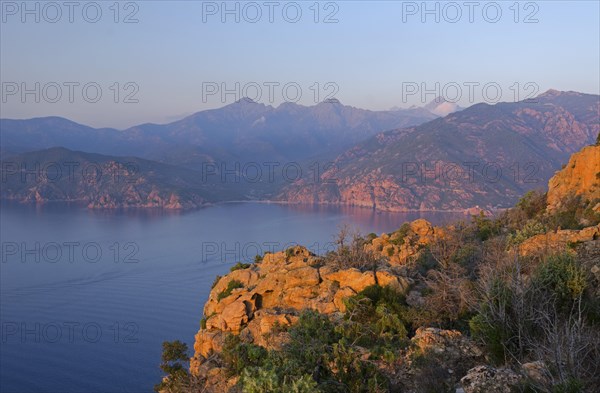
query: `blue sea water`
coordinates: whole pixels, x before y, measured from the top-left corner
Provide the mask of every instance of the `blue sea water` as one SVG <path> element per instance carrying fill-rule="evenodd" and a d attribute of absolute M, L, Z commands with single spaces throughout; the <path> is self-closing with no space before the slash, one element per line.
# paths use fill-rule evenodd
<path fill-rule="evenodd" d="M 247 203 L 219 205 L 186 213 L 151 210 L 97 211 L 75 206 L 51 205 L 40 207 L 3 203 L 0 212 L 1 261 L 0 268 L 0 318 L 1 322 L 0 391 L 7 393 L 43 392 L 82 393 L 150 392 L 162 376 L 159 367 L 162 341 L 179 339 L 187 343 L 192 353 L 194 334 L 198 330 L 204 304 L 216 275 L 224 274 L 238 261 L 251 261 L 256 254 L 281 249 L 299 242 L 319 254 L 331 249 L 333 236 L 344 223 L 358 229 L 364 234 L 389 232 L 397 228 L 405 221 L 423 217 L 437 224 L 458 218 L 455 214 L 431 213 L 377 213 L 367 209 Z"/>

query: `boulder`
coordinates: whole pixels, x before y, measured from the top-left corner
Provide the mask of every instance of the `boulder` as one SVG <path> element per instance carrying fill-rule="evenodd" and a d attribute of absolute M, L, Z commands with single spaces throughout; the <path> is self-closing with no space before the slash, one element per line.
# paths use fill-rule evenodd
<path fill-rule="evenodd" d="M 460 382 L 465 393 L 511 393 L 515 387 L 519 384 L 522 379 L 516 372 L 506 368 L 495 368 L 490 366 L 482 365 L 470 369 Z"/>
<path fill-rule="evenodd" d="M 357 293 L 351 288 L 349 287 L 345 287 L 338 290 L 334 296 L 334 298 L 333 302 L 335 306 L 340 312 L 344 312 L 346 311 L 346 307 L 344 303 L 344 299 L 354 295 Z"/>
<path fill-rule="evenodd" d="M 438 353 L 445 352 L 458 355 L 465 355 L 471 357 L 479 357 L 483 355 L 482 351 L 468 338 L 462 335 L 462 333 L 456 330 L 447 330 L 430 327 L 421 327 L 416 330 L 415 335 L 411 340 L 421 351 L 425 352 L 430 350 Z"/>
<path fill-rule="evenodd" d="M 348 287 L 356 292 L 360 292 L 367 287 L 375 284 L 375 277 L 373 272 L 362 272 L 357 269 L 349 269 L 345 270 L 341 270 L 322 276 L 326 279 L 330 281 L 336 281 L 340 283 L 340 287 Z"/>
<path fill-rule="evenodd" d="M 404 293 L 407 291 L 411 284 L 411 280 L 407 278 L 396 275 L 388 271 L 378 271 L 374 274 L 376 275 L 378 285 L 383 286 L 389 286 L 399 292 Z"/>

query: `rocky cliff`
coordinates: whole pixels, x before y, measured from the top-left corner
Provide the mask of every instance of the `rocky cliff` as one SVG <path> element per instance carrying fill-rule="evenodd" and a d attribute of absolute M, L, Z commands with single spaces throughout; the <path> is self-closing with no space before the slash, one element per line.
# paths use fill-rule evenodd
<path fill-rule="evenodd" d="M 600 222 L 581 229 L 562 229 L 550 226 L 557 207 L 552 202 L 574 193 L 593 199 L 597 185 L 587 173 L 597 173 L 597 147 L 583 149 L 550 182 L 549 204 L 530 214 L 548 225 L 541 233 L 527 235 L 517 243 L 510 240 L 513 232 L 526 231 L 523 216 L 528 209 L 523 201 L 497 219 L 476 216 L 472 222 L 435 227 L 423 219 L 404 224 L 395 232 L 368 236 L 325 256 L 316 256 L 300 245 L 278 253 L 268 253 L 254 264 L 238 264 L 225 277 L 217 277 L 204 308 L 201 327 L 195 337 L 194 354 L 190 361 L 190 375 L 198 380 L 203 391 L 237 393 L 250 386 L 261 385 L 260 392 L 296 391 L 405 392 L 450 391 L 469 393 L 506 393 L 527 388 L 542 391 L 566 388 L 591 393 L 599 382 L 597 370 L 579 365 L 572 369 L 555 354 L 566 350 L 569 363 L 600 364 L 600 330 L 594 321 L 600 289 Z M 563 341 L 549 342 L 547 337 L 538 342 L 541 327 L 547 330 L 549 321 L 542 312 L 550 305 L 556 318 L 562 318 L 563 312 L 552 299 L 567 295 L 563 301 L 573 301 L 572 291 L 578 294 L 579 313 L 576 319 L 569 313 L 564 326 L 579 329 L 574 337 L 568 330 L 559 334 L 569 337 L 568 349 Z M 285 367 L 277 363 L 289 361 L 285 356 L 309 356 L 326 333 L 336 337 L 313 356 L 307 379 L 295 379 L 290 390 Z M 513 309 L 495 304 L 504 284 L 513 298 L 525 294 L 540 298 L 521 298 L 519 305 L 530 304 L 533 314 L 527 314 L 528 307 Z M 301 333 L 292 330 L 303 321 L 306 310 L 313 310 L 333 323 L 329 331 L 322 320 Z M 520 354 L 511 351 L 515 344 L 511 329 L 517 325 L 533 344 Z M 250 362 L 236 371 L 224 357 L 224 352 L 232 352 L 230 337 L 238 337 L 234 362 Z M 490 322 L 491 336 L 481 336 L 482 327 Z M 279 376 L 270 370 L 281 366 L 285 375 Z M 486 321 L 494 316 L 495 307 L 499 307 L 499 320 Z M 331 389 L 330 382 L 340 384 L 339 390 Z M 524 319 L 537 327 L 520 325 Z M 505 356 L 518 356 L 518 362 Z M 295 371 L 301 365 L 292 362 Z M 505 358 L 497 358 L 498 350 Z"/>
<path fill-rule="evenodd" d="M 434 238 L 436 230 L 429 222 L 419 219 L 409 224 L 402 234 L 386 234 L 372 239 L 364 248 L 387 260 L 378 270 L 362 271 L 356 268 L 339 268 L 326 263 L 325 259 L 309 252 L 306 248 L 299 246 L 289 249 L 285 252 L 267 253 L 260 262 L 243 269 L 234 270 L 226 276 L 217 278 L 204 308 L 204 326 L 196 336 L 195 355 L 191 370 L 197 370 L 200 360 L 219 348 L 226 333 L 243 334 L 250 341 L 263 346 L 271 345 L 262 337 L 277 323 L 289 325 L 295 321 L 299 312 L 305 309 L 313 309 L 327 315 L 346 311 L 343 299 L 353 295 L 372 285 L 390 286 L 401 293 L 405 293 L 413 281 L 402 272 L 402 267 L 408 260 L 416 258 L 420 250 Z M 442 228 L 437 228 L 438 234 L 443 232 Z M 397 241 L 402 235 L 402 245 Z"/>
<path fill-rule="evenodd" d="M 556 210 L 560 209 L 563 203 L 571 195 L 579 196 L 585 201 L 594 202 L 593 209 L 600 212 L 600 146 L 595 146 L 587 146 L 580 151 L 572 155 L 567 165 L 549 180 L 547 199 L 549 210 Z"/>
<path fill-rule="evenodd" d="M 377 284 L 384 286 L 391 286 L 402 292 L 408 289 L 410 280 L 393 272 L 392 268 L 376 271 L 361 271 L 357 269 L 339 269 L 329 266 L 323 266 L 323 259 L 312 254 L 306 248 L 298 246 L 283 252 L 265 255 L 262 261 L 244 269 L 236 270 L 218 280 L 212 289 L 204 309 L 205 325 L 196 336 L 195 355 L 191 365 L 192 372 L 198 372 L 203 359 L 207 358 L 212 351 L 218 351 L 227 333 L 241 334 L 246 340 L 268 348 L 280 340 L 265 339 L 265 335 L 271 332 L 275 323 L 288 326 L 297 320 L 299 312 L 305 309 L 313 309 L 327 315 L 345 311 L 344 298 L 354 295 L 369 286 Z"/>
<path fill-rule="evenodd" d="M 355 268 L 343 268 L 327 265 L 324 259 L 310 253 L 306 248 L 298 246 L 283 252 L 266 254 L 260 262 L 233 271 L 226 276 L 217 278 L 204 308 L 202 327 L 195 336 L 194 355 L 190 362 L 190 372 L 201 379 L 207 392 L 240 392 L 239 375 L 234 375 L 214 357 L 221 353 L 228 335 L 238 336 L 241 340 L 271 350 L 278 350 L 291 339 L 287 330 L 296 323 L 304 309 L 312 309 L 337 321 L 344 320 L 347 299 L 374 285 L 390 286 L 400 295 L 407 296 L 407 302 L 417 308 L 425 302 L 427 287 L 420 277 L 410 273 L 410 267 L 435 242 L 445 238 L 452 229 L 435 227 L 423 220 L 417 220 L 404 227 L 401 231 L 372 238 L 365 247 L 384 259 L 385 263 L 375 271 L 362 271 Z M 423 326 L 416 329 L 408 347 L 397 354 L 398 361 L 391 371 L 388 366 L 380 365 L 395 388 L 403 391 L 420 392 L 421 365 L 419 358 L 425 354 L 435 354 L 442 376 L 436 376 L 435 384 L 443 383 L 447 386 L 457 386 L 459 391 L 476 393 L 491 392 L 509 392 L 523 383 L 533 368 L 540 369 L 540 365 L 525 362 L 521 369 L 495 368 L 489 365 L 480 345 L 461 332 Z M 543 252 L 567 251 L 587 255 L 586 269 L 595 283 L 600 285 L 600 239 L 600 225 L 579 231 L 563 231 L 535 236 L 527 240 L 518 251 L 524 256 L 538 256 Z M 369 351 L 365 350 L 361 357 L 369 359 Z"/>
<path fill-rule="evenodd" d="M 51 202 L 68 202 L 81 203 L 95 209 L 134 208 L 190 209 L 200 207 L 222 199 L 223 194 L 233 198 L 237 193 L 231 190 L 224 191 L 227 185 L 217 180 L 210 182 L 202 178 L 201 173 L 152 161 L 145 160 L 134 157 L 119 157 L 73 151 L 61 147 L 17 155 L 2 160 L 0 171 L 1 183 L 0 198 L 22 202 L 31 202 L 41 204 Z"/>

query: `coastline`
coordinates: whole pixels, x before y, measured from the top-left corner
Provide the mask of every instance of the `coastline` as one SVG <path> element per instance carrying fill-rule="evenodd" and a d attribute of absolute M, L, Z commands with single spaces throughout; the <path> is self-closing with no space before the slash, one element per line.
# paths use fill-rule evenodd
<path fill-rule="evenodd" d="M 69 200 L 25 201 L 14 198 L 0 198 L 0 202 L 14 203 L 26 206 L 39 206 L 64 204 L 79 207 L 84 207 L 90 210 L 104 211 L 129 210 L 156 210 L 184 212 L 188 212 L 214 206 L 245 203 L 266 204 L 297 206 L 311 206 L 359 208 L 366 211 L 370 210 L 378 214 L 383 213 L 452 213 L 468 215 L 478 214 L 479 210 L 488 215 L 493 215 L 509 209 L 507 208 L 499 208 L 487 209 L 477 206 L 461 209 L 402 209 L 404 208 L 385 209 L 348 203 L 316 202 L 312 203 L 294 202 L 279 200 L 264 199 L 248 200 L 229 200 L 213 202 L 207 202 L 201 205 L 190 207 L 139 206 L 123 206 L 119 205 L 111 206 L 89 206 L 88 202 L 84 200 Z"/>

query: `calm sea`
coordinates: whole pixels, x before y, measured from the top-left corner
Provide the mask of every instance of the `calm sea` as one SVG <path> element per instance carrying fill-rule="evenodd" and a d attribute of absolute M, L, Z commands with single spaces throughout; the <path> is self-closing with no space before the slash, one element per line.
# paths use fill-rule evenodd
<path fill-rule="evenodd" d="M 361 208 L 307 207 L 251 203 L 221 205 L 185 213 L 157 211 L 92 211 L 75 206 L 51 205 L 40 207 L 3 203 L 0 212 L 0 230 L 2 258 L 0 269 L 0 316 L 1 322 L 0 391 L 8 393 L 42 392 L 79 393 L 150 392 L 161 376 L 159 366 L 162 341 L 179 339 L 187 342 L 192 352 L 194 336 L 199 327 L 203 306 L 216 275 L 226 273 L 235 262 L 252 260 L 256 254 L 281 249 L 300 242 L 319 254 L 331 249 L 333 236 L 344 223 L 356 228 L 364 234 L 390 232 L 406 221 L 422 217 L 437 223 L 449 222 L 458 215 L 435 213 L 378 213 Z"/>

